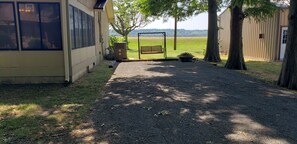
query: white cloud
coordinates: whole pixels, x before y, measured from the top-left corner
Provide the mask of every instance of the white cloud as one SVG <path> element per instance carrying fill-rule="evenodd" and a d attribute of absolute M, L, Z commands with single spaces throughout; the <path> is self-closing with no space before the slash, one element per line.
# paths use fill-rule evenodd
<path fill-rule="evenodd" d="M 182 29 L 193 30 L 198 29 L 203 30 L 208 28 L 208 15 L 207 13 L 204 13 L 188 18 L 186 21 L 178 22 L 178 29 Z M 168 21 L 164 23 L 162 19 L 158 20 L 157 20 L 143 28 L 148 29 L 154 29 L 152 28 L 161 29 L 174 29 L 174 21 L 173 19 L 169 19 Z"/>

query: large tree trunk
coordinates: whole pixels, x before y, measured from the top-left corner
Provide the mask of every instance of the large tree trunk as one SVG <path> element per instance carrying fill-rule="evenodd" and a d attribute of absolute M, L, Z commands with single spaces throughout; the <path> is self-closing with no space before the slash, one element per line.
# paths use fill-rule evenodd
<path fill-rule="evenodd" d="M 123 42 L 125 42 L 127 46 L 127 49 L 129 49 L 129 43 L 128 38 L 128 34 L 124 34 L 126 35 L 123 35 Z"/>
<path fill-rule="evenodd" d="M 244 59 L 243 52 L 242 30 L 243 26 L 244 16 L 242 9 L 242 5 L 238 5 L 231 8 L 231 24 L 230 41 L 230 45 L 227 63 L 226 63 L 225 67 L 228 69 L 243 70 L 247 70 Z"/>
<path fill-rule="evenodd" d="M 128 35 L 125 35 L 124 38 L 124 42 L 126 42 L 127 44 L 128 40 Z"/>
<path fill-rule="evenodd" d="M 288 32 L 288 37 L 287 41 L 286 48 L 285 56 L 283 62 L 281 73 L 279 77 L 278 84 L 279 85 L 283 87 L 286 87 L 290 89 L 294 89 L 297 90 L 297 1 L 295 0 L 291 0 L 290 3 L 289 23 Z"/>
<path fill-rule="evenodd" d="M 208 35 L 206 53 L 204 59 L 205 61 L 214 62 L 219 62 L 221 61 L 219 51 L 218 38 L 218 34 L 217 17 L 217 4 L 216 0 L 208 0 Z"/>
<path fill-rule="evenodd" d="M 128 38 L 128 34 L 127 34 L 123 36 L 124 43 L 125 41 L 128 46 L 128 41 L 129 43 Z"/>
<path fill-rule="evenodd" d="M 177 17 L 175 17 L 174 20 L 174 50 L 178 49 L 177 48 Z"/>

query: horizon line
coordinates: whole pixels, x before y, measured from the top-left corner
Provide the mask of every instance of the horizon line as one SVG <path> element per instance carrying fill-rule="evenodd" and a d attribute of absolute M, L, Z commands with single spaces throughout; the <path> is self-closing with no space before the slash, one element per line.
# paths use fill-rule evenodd
<path fill-rule="evenodd" d="M 173 30 L 175 29 L 167 28 L 162 28 L 164 29 L 156 28 L 142 28 L 138 29 L 134 29 L 136 30 L 140 30 L 147 29 L 147 30 L 151 29 L 164 30 Z M 187 29 L 179 28 L 176 30 L 209 30 L 207 29 Z M 108 30 L 112 30 L 114 29 L 110 29 Z"/>

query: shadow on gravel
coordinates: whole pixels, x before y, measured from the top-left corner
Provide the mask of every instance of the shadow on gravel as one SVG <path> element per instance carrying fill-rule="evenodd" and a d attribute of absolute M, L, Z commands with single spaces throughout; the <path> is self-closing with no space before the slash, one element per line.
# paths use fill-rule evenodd
<path fill-rule="evenodd" d="M 154 63 L 142 63 L 149 66 L 146 71 L 153 75 L 146 75 L 140 73 L 126 77 L 116 77 L 111 80 L 106 89 L 107 92 L 103 99 L 99 101 L 95 109 L 93 119 L 96 128 L 100 135 L 99 141 L 109 143 L 264 143 L 297 143 L 297 121 L 297 103 L 296 94 L 290 91 L 276 87 L 267 85 L 249 77 L 236 72 L 212 66 L 201 62 L 195 63 L 163 62 L 158 62 Z"/>

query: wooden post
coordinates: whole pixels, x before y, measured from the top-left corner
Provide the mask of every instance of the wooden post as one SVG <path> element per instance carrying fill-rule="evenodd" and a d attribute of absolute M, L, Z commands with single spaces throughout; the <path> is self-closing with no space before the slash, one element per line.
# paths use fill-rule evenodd
<path fill-rule="evenodd" d="M 138 32 L 138 53 L 139 61 L 141 59 L 140 52 L 140 34 Z"/>
<path fill-rule="evenodd" d="M 177 39 L 177 18 L 175 15 L 174 21 L 175 25 L 174 28 L 175 26 L 174 31 L 174 50 L 178 49 L 176 48 L 177 46 L 176 47 Z"/>

